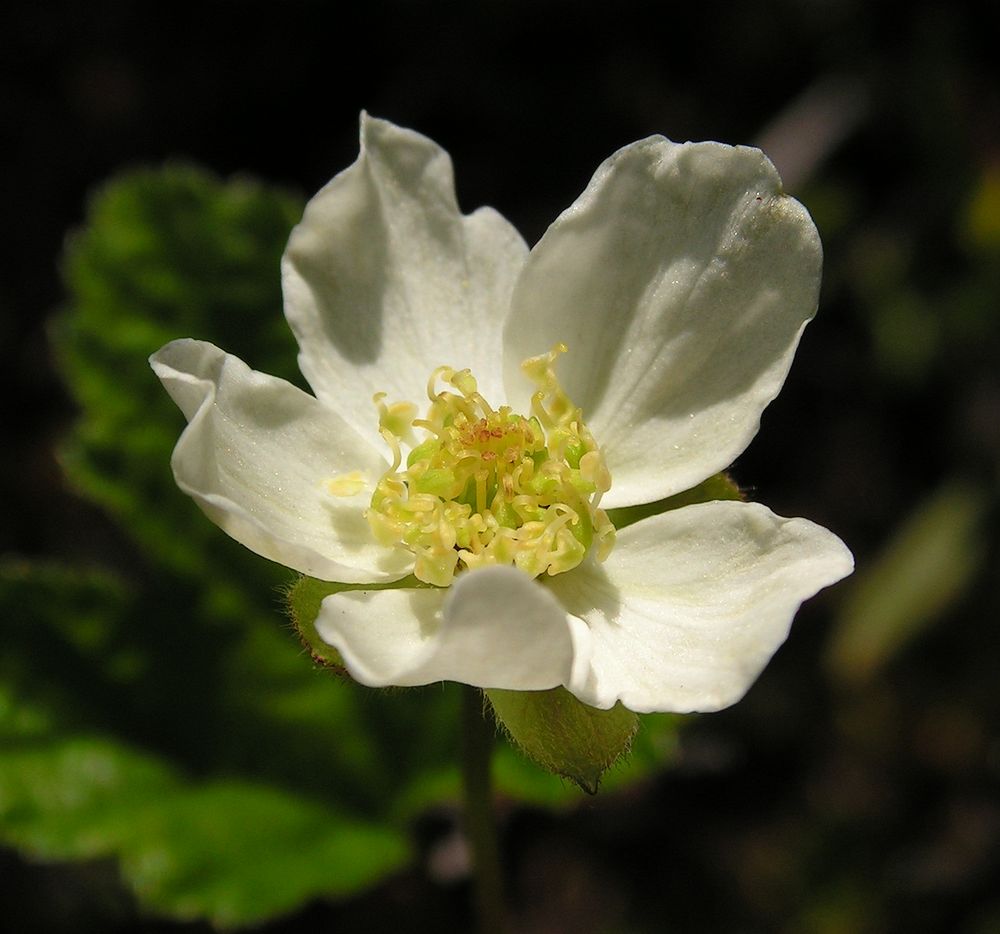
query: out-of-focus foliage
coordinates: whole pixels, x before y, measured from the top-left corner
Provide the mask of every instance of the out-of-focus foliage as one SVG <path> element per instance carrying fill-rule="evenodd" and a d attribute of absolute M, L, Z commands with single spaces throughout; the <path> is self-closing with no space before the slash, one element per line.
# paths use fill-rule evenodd
<path fill-rule="evenodd" d="M 981 176 L 970 200 L 963 219 L 963 233 L 970 247 L 978 253 L 996 256 L 1000 253 L 1000 163 L 986 167 Z"/>
<path fill-rule="evenodd" d="M 961 595 L 982 566 L 983 544 L 980 531 L 986 498 L 972 488 L 950 485 L 922 504 L 909 521 L 900 528 L 879 559 L 859 575 L 839 615 L 828 659 L 834 677 L 846 682 L 864 681 L 872 677 L 899 649 L 940 616 L 957 596 Z"/>
<path fill-rule="evenodd" d="M 322 595 L 291 587 L 291 573 L 245 551 L 218 531 L 174 485 L 168 460 L 184 421 L 151 373 L 145 358 L 173 337 L 192 335 L 215 341 L 259 368 L 296 380 L 294 344 L 281 315 L 278 259 L 301 206 L 296 199 L 242 179 L 224 184 L 189 166 L 125 175 L 96 194 L 87 227 L 71 240 L 65 267 L 71 299 L 55 329 L 59 359 L 82 412 L 63 450 L 67 474 L 80 490 L 115 516 L 135 545 L 132 573 L 77 570 L 12 561 L 0 567 L 0 612 L 5 620 L 5 651 L 0 667 L 6 740 L 0 753 L 0 838 L 44 859 L 118 858 L 123 876 L 147 908 L 181 917 L 203 916 L 224 925 L 257 921 L 291 910 L 309 898 L 353 892 L 405 866 L 411 847 L 408 826 L 428 806 L 457 798 L 457 696 L 453 688 L 374 693 L 315 665 L 284 617 L 286 599 L 318 603 Z M 512 798 L 551 804 L 568 803 L 579 793 L 507 752 L 496 760 L 497 787 Z M 663 763 L 673 749 L 674 720 L 654 717 L 631 762 L 611 774 L 611 788 Z"/>
<path fill-rule="evenodd" d="M 70 294 L 70 306 L 56 324 L 56 345 L 62 370 L 82 411 L 73 435 L 64 448 L 64 462 L 71 479 L 90 496 L 115 513 L 152 556 L 181 573 L 217 579 L 220 564 L 236 574 L 248 565 L 230 559 L 237 551 L 216 556 L 212 575 L 206 575 L 202 557 L 216 542 L 216 532 L 169 490 L 169 459 L 178 431 L 176 408 L 150 373 L 146 357 L 172 338 L 196 335 L 226 348 L 257 368 L 295 380 L 295 344 L 281 316 L 279 263 L 288 232 L 301 213 L 301 200 L 243 180 L 224 186 L 193 167 L 176 166 L 163 171 L 144 170 L 109 184 L 92 198 L 87 226 L 70 240 L 63 271 Z M 268 584 L 282 579 L 272 573 Z"/>
<path fill-rule="evenodd" d="M 115 739 L 55 728 L 46 713 L 12 696 L 0 694 L 0 732 L 4 745 L 0 783 L 0 817 L 5 839 L 38 857 L 51 859 L 117 857 L 123 877 L 149 908 L 180 917 L 209 917 L 222 926 L 238 925 L 288 911 L 316 895 L 349 892 L 398 867 L 408 858 L 408 845 L 397 832 L 343 816 L 324 804 L 261 782 L 243 779 L 186 777 L 163 758 L 140 752 Z"/>

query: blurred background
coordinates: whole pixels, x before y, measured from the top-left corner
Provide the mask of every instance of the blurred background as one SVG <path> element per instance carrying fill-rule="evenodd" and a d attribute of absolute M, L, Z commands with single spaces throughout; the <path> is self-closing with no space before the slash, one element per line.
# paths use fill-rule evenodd
<path fill-rule="evenodd" d="M 281 317 L 277 259 L 307 197 L 355 158 L 361 108 L 431 136 L 452 154 L 462 209 L 493 204 L 533 243 L 614 149 L 647 135 L 762 145 L 817 223 L 827 252 L 823 295 L 785 387 L 733 474 L 756 500 L 833 528 L 856 553 L 857 575 L 804 607 L 786 644 L 742 703 L 715 716 L 647 719 L 630 763 L 614 771 L 594 799 L 540 772 L 502 745 L 495 759 L 504 866 L 519 932 L 1000 932 L 1000 601 L 997 510 L 1000 424 L 1000 84 L 985 4 L 767 0 L 691 8 L 620 0 L 610 5 L 512 0 L 371 3 L 69 3 L 12 4 L 0 16 L 0 182 L 6 234 L 0 288 L 4 444 L 0 448 L 0 928 L 20 932 L 201 932 L 250 925 L 263 932 L 469 930 L 467 856 L 456 823 L 456 699 L 450 687 L 377 695 L 312 668 L 281 611 L 288 573 L 236 547 L 173 487 L 167 461 L 183 421 L 146 367 L 146 356 L 174 336 L 209 338 L 261 369 L 296 379 L 293 343 Z"/>

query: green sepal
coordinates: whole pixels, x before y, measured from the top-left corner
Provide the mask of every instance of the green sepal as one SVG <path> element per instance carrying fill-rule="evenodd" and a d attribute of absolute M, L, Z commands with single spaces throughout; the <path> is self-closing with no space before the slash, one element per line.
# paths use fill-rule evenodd
<path fill-rule="evenodd" d="M 485 691 L 498 723 L 503 727 L 511 741 L 529 758 L 549 772 L 571 780 L 588 794 L 596 794 L 603 774 L 628 752 L 638 727 L 638 715 L 619 704 L 608 710 L 593 708 L 581 702 L 564 688 L 558 687 L 544 691 L 516 691 L 493 689 Z"/>
<path fill-rule="evenodd" d="M 650 503 L 607 510 L 608 516 L 615 528 L 619 530 L 640 520 L 685 506 L 706 502 L 722 500 L 745 501 L 746 497 L 737 485 L 727 473 L 720 472 L 687 491 Z"/>
<path fill-rule="evenodd" d="M 431 586 L 411 575 L 400 580 L 387 583 L 372 583 L 350 584 L 323 581 L 303 575 L 289 586 L 285 594 L 286 610 L 302 643 L 316 662 L 341 674 L 346 674 L 346 668 L 339 652 L 320 637 L 315 624 L 322 602 L 327 596 L 344 591 L 427 588 Z"/>

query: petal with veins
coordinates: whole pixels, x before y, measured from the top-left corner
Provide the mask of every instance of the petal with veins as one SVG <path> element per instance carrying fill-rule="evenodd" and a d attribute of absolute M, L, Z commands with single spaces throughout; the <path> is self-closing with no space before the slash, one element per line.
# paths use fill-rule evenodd
<path fill-rule="evenodd" d="M 173 452 L 172 465 L 177 483 L 227 534 L 262 556 L 320 579 L 347 582 L 393 580 L 406 576 L 413 562 L 403 554 L 377 545 L 362 514 L 375 482 L 387 466 L 380 454 L 341 419 L 310 396 L 285 381 L 250 369 L 239 359 L 206 342 L 185 339 L 171 342 L 151 357 L 151 365 L 189 422 Z M 352 497 L 334 496 L 329 485 L 336 477 L 357 471 L 368 481 L 367 496 L 363 491 Z"/>
<path fill-rule="evenodd" d="M 821 248 L 814 225 L 802 205 L 783 194 L 774 167 L 759 150 L 713 143 L 675 144 L 657 136 L 625 147 L 600 167 L 587 189 L 553 224 L 533 250 L 516 289 L 505 333 L 505 376 L 514 404 L 522 404 L 527 391 L 517 370 L 519 361 L 562 340 L 570 350 L 560 362 L 560 379 L 606 453 L 614 483 L 603 504 L 612 507 L 648 502 L 681 492 L 728 466 L 756 434 L 761 413 L 782 386 L 803 327 L 816 311 L 821 269 Z"/>
<path fill-rule="evenodd" d="M 500 351 L 502 326 L 515 280 L 528 252 L 518 232 L 498 213 L 486 207 L 464 217 L 457 206 L 450 158 L 440 147 L 419 134 L 364 115 L 361 128 L 361 154 L 354 164 L 337 176 L 311 200 L 299 225 L 293 231 L 282 262 L 285 313 L 300 346 L 299 365 L 318 398 L 366 435 L 377 440 L 372 395 L 383 390 L 391 401 L 424 399 L 428 375 L 439 364 L 472 369 L 486 398 L 501 399 Z"/>
<path fill-rule="evenodd" d="M 804 519 L 785 519 L 756 503 L 712 502 L 680 508 L 639 522 L 620 531 L 615 550 L 604 564 L 592 563 L 552 579 L 548 585 L 568 612 L 584 618 L 594 639 L 591 666 L 586 676 L 566 686 L 582 701 L 606 709 L 619 700 L 633 711 L 717 711 L 739 700 L 786 637 L 795 612 L 804 600 L 850 573 L 854 562 L 845 545 L 829 531 Z"/>

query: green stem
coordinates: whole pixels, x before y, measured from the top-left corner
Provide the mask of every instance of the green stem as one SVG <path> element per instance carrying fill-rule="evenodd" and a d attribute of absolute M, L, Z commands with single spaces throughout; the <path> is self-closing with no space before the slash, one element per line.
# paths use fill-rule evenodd
<path fill-rule="evenodd" d="M 491 756 L 495 738 L 493 725 L 485 711 L 482 693 L 477 688 L 462 685 L 462 769 L 464 796 L 464 816 L 465 830 L 471 851 L 476 904 L 480 934 L 502 934 L 506 930 L 502 879 L 496 828 L 492 805 L 491 772 Z"/>

